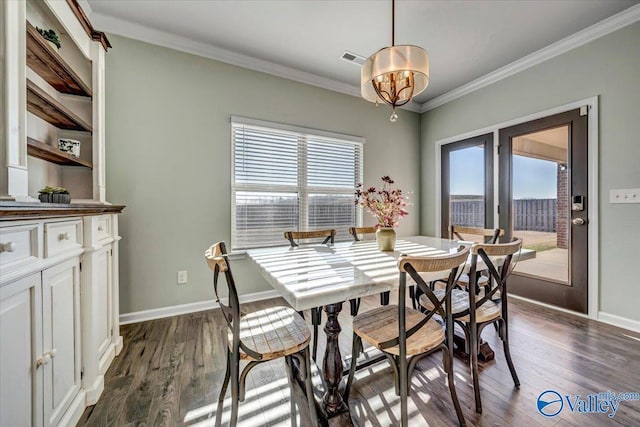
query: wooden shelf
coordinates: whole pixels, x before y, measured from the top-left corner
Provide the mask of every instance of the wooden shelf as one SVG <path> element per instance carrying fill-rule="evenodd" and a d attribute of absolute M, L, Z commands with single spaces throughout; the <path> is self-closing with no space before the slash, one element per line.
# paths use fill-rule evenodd
<path fill-rule="evenodd" d="M 26 45 L 27 53 L 27 65 L 59 92 L 67 94 L 91 97 L 92 91 L 64 60 L 58 53 L 38 32 L 29 22 L 26 23 L 27 41 Z"/>
<path fill-rule="evenodd" d="M 78 158 L 42 142 L 29 137 L 27 137 L 27 154 L 31 156 L 62 165 L 71 166 L 83 166 L 92 169 L 92 163 Z"/>
<path fill-rule="evenodd" d="M 93 127 L 74 113 L 35 84 L 31 80 L 27 79 L 27 110 L 51 124 L 61 129 L 85 131 L 91 132 Z"/>

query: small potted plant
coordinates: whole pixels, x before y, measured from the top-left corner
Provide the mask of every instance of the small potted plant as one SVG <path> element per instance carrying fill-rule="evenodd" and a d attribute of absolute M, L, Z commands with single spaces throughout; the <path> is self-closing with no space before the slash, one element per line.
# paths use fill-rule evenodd
<path fill-rule="evenodd" d="M 52 29 L 46 30 L 36 27 L 37 31 L 42 35 L 44 39 L 48 41 L 51 45 L 56 47 L 58 49 L 62 48 L 61 47 L 61 43 L 59 38 L 55 31 Z"/>
<path fill-rule="evenodd" d="M 44 203 L 56 203 L 69 204 L 71 200 L 69 192 L 65 188 L 61 187 L 53 187 L 47 186 L 39 191 L 39 200 Z"/>

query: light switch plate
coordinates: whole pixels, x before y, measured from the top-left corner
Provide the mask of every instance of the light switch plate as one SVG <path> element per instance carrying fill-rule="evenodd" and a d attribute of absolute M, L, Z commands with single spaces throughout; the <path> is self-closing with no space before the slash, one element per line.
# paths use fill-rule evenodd
<path fill-rule="evenodd" d="M 640 187 L 635 189 L 622 189 L 610 190 L 610 203 L 640 203 Z"/>

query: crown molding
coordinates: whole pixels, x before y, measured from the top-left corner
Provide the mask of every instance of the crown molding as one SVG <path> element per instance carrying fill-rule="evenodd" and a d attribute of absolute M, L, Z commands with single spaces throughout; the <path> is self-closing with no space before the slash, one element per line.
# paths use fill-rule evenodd
<path fill-rule="evenodd" d="M 360 98 L 361 96 L 359 87 L 268 61 L 241 54 L 171 33 L 154 29 L 125 20 L 98 13 L 91 13 L 91 20 L 107 32 L 226 63 L 340 93 Z M 546 61 L 640 20 L 640 5 L 635 5 L 574 34 L 500 68 L 422 104 L 413 101 L 401 108 L 418 113 L 426 112 Z M 87 0 L 78 0 L 84 6 Z"/>
<path fill-rule="evenodd" d="M 355 97 L 361 98 L 360 87 L 340 82 L 314 74 L 235 52 L 164 31 L 158 30 L 125 20 L 98 13 L 92 13 L 90 19 L 106 32 L 195 55 L 283 78 Z M 412 102 L 400 108 L 407 110 L 420 113 L 421 103 Z"/>
<path fill-rule="evenodd" d="M 632 24 L 640 20 L 640 4 L 631 7 L 563 39 L 472 81 L 422 104 L 421 113 L 431 110 L 487 86 L 569 51 L 624 27 Z"/>

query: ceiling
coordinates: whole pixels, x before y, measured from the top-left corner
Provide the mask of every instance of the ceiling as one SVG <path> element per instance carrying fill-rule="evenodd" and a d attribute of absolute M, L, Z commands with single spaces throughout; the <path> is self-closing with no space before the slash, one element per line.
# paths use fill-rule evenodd
<path fill-rule="evenodd" d="M 256 60 L 277 70 L 274 74 L 286 75 L 301 71 L 324 82 L 332 81 L 354 94 L 359 93 L 360 66 L 339 59 L 345 50 L 367 57 L 381 48 L 391 44 L 391 0 L 262 0 L 258 1 L 146 0 L 80 0 L 97 29 L 136 38 L 140 34 L 147 34 L 147 40 L 160 44 L 174 36 L 193 42 L 198 46 L 209 46 L 242 55 L 246 60 Z M 431 100 L 586 28 L 640 2 L 640 0 L 586 0 L 432 1 L 397 0 L 396 5 L 396 44 L 414 44 L 428 50 L 431 62 L 429 87 L 415 99 L 421 104 Z"/>

